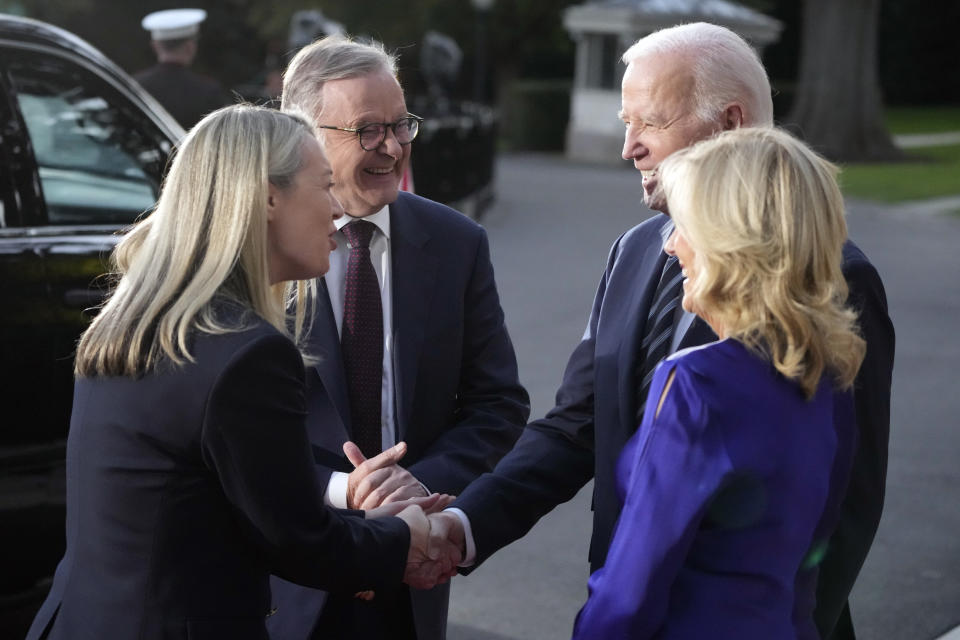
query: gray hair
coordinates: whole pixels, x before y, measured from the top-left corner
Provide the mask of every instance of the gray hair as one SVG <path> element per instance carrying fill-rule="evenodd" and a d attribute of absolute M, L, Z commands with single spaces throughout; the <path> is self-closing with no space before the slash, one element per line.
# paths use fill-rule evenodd
<path fill-rule="evenodd" d="M 300 50 L 291 61 L 284 72 L 281 109 L 285 111 L 298 110 L 317 120 L 323 110 L 323 85 L 329 81 L 358 77 L 383 70 L 397 77 L 397 57 L 387 53 L 382 44 L 377 42 L 365 43 L 355 41 L 348 36 L 332 35 L 318 40 Z"/>
<path fill-rule="evenodd" d="M 703 121 L 713 120 L 728 105 L 735 102 L 743 106 L 744 126 L 771 126 L 773 122 L 773 109 L 769 79 L 757 53 L 744 39 L 729 29 L 709 23 L 700 22 L 680 25 L 660 30 L 640 39 L 623 54 L 622 59 L 625 64 L 629 64 L 638 58 L 654 54 L 671 54 L 688 58 L 695 85 L 693 100 L 696 114 Z"/>

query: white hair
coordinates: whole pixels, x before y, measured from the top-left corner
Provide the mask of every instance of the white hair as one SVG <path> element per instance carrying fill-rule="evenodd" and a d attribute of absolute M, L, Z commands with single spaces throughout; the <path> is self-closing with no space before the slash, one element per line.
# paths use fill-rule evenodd
<path fill-rule="evenodd" d="M 639 58 L 654 55 L 674 55 L 688 58 L 694 82 L 694 109 L 697 117 L 703 121 L 714 120 L 730 103 L 738 103 L 743 109 L 743 125 L 748 126 L 771 126 L 773 122 L 773 109 L 769 79 L 756 51 L 741 37 L 729 29 L 709 23 L 699 22 L 662 29 L 640 39 L 623 54 L 622 61 L 628 65 Z"/>

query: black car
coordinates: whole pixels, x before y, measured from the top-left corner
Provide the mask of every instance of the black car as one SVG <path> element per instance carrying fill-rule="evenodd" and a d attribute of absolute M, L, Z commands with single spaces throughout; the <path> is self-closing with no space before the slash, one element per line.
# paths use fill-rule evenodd
<path fill-rule="evenodd" d="M 76 340 L 91 317 L 87 310 L 101 301 L 105 286 L 101 279 L 119 232 L 154 205 L 169 155 L 184 130 L 122 70 L 93 47 L 68 32 L 35 20 L 0 15 L 0 300 L 4 301 L 0 322 L 0 615 L 0 638 L 21 638 L 47 591 L 56 565 L 64 550 L 64 456 L 72 399 L 72 366 Z"/>

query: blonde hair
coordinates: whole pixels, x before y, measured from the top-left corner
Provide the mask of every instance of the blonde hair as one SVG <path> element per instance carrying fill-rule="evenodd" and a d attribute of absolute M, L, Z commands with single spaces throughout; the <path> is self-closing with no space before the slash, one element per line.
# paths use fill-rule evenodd
<path fill-rule="evenodd" d="M 397 72 L 397 57 L 386 52 L 382 44 L 375 42 L 368 43 L 358 42 L 347 36 L 337 34 L 325 37 L 302 48 L 292 59 L 284 72 L 281 105 L 282 110 L 299 110 L 315 119 L 319 118 L 323 109 L 323 87 L 326 82 L 363 76 L 383 70 L 396 78 Z"/>
<path fill-rule="evenodd" d="M 757 53 L 744 39 L 730 29 L 709 23 L 699 22 L 662 29 L 640 39 L 623 54 L 622 59 L 625 64 L 629 64 L 638 58 L 651 55 L 674 55 L 686 57 L 694 81 L 693 108 L 699 120 L 706 122 L 714 120 L 729 104 L 736 103 L 743 107 L 744 126 L 771 126 L 773 122 L 773 106 L 769 79 Z"/>
<path fill-rule="evenodd" d="M 669 156 L 661 165 L 660 177 L 674 222 L 695 251 L 696 278 L 685 295 L 730 337 L 769 357 L 780 374 L 799 383 L 808 398 L 813 396 L 825 370 L 832 375 L 838 388 L 851 387 L 865 353 L 865 342 L 857 333 L 855 312 L 846 306 L 848 287 L 841 271 L 843 247 L 847 234 L 842 197 L 836 182 L 837 168 L 787 133 L 773 128 L 745 128 L 729 131 Z"/>
<path fill-rule="evenodd" d="M 163 358 L 179 364 L 192 360 L 188 341 L 193 330 L 221 333 L 242 329 L 247 320 L 234 320 L 228 325 L 217 314 L 218 302 L 230 302 L 250 310 L 299 343 L 308 329 L 308 310 L 316 284 L 310 282 L 270 285 L 268 272 L 267 223 L 268 184 L 288 188 L 303 162 L 303 143 L 316 134 L 312 124 L 303 117 L 249 105 L 233 105 L 209 114 L 189 132 L 174 158 L 154 211 L 119 242 L 112 255 L 118 282 L 100 312 L 80 340 L 75 365 L 77 376 L 113 375 L 136 376 L 152 370 Z M 289 323 L 286 308 L 289 303 L 295 309 Z"/>

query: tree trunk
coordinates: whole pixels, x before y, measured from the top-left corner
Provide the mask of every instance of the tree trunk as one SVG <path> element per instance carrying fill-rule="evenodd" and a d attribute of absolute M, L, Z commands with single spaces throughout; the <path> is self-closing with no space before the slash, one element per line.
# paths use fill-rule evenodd
<path fill-rule="evenodd" d="M 900 159 L 904 156 L 894 145 L 884 123 L 877 65 L 877 40 L 880 0 L 804 0 L 800 70 L 794 106 L 787 120 L 807 142 L 830 159 L 841 161 L 875 161 Z"/>

